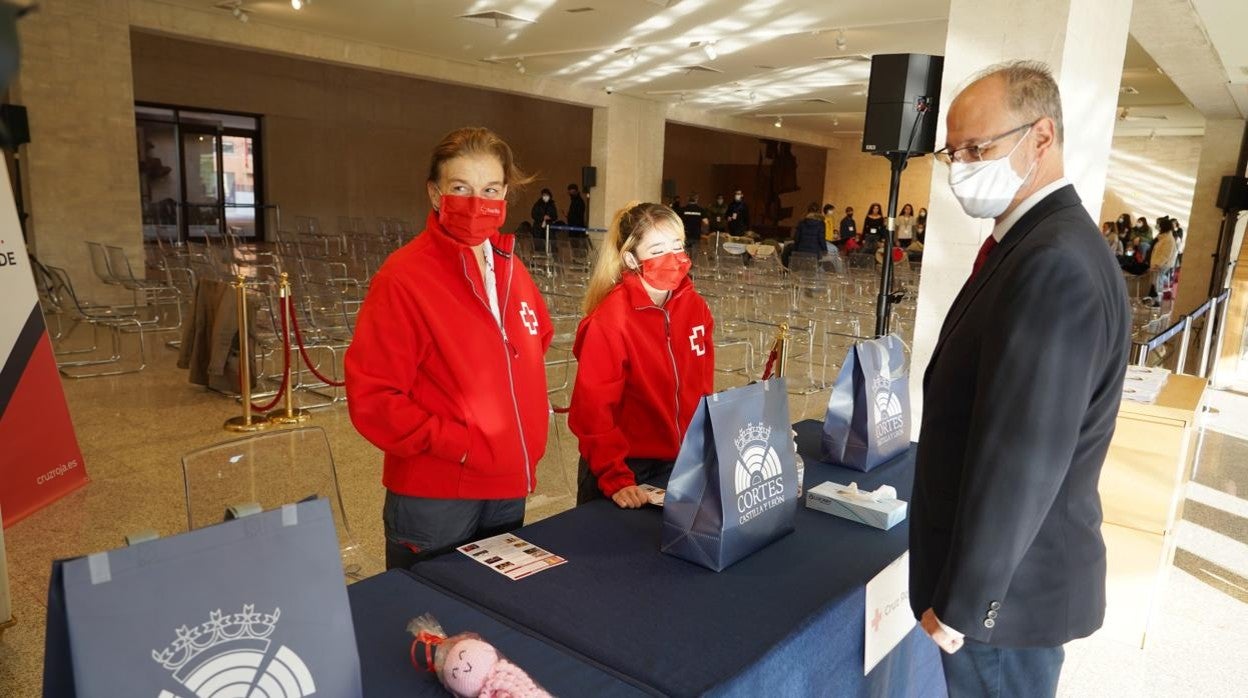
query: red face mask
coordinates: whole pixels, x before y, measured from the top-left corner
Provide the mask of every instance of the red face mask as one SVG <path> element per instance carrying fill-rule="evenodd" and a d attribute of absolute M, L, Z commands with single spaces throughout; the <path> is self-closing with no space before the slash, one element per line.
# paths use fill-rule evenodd
<path fill-rule="evenodd" d="M 641 261 L 640 275 L 651 286 L 662 291 L 671 291 L 677 288 L 684 279 L 691 267 L 691 260 L 685 252 L 672 252 Z"/>
<path fill-rule="evenodd" d="M 489 199 L 445 194 L 441 196 L 438 212 L 438 220 L 451 238 L 462 244 L 476 247 L 495 234 L 504 223 L 506 218 L 506 201 L 501 199 Z"/>

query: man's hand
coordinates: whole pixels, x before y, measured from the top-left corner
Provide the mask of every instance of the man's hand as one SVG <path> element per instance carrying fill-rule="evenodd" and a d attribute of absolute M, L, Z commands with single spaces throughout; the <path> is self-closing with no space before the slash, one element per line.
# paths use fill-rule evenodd
<path fill-rule="evenodd" d="M 933 609 L 929 608 L 922 614 L 921 623 L 924 630 L 943 651 L 949 654 L 953 654 L 960 650 L 964 643 L 964 637 L 959 634 L 948 632 L 940 622 Z"/>
<path fill-rule="evenodd" d="M 621 508 L 630 509 L 634 509 L 642 507 L 649 503 L 648 495 L 636 486 L 629 486 L 618 491 L 612 496 L 612 500 Z"/>

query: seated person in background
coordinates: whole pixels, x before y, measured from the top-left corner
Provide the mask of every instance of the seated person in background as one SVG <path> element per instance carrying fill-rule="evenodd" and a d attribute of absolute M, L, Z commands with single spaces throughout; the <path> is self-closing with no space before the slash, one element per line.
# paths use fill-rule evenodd
<path fill-rule="evenodd" d="M 1119 259 L 1121 268 L 1126 272 L 1137 276 L 1142 275 L 1147 272 L 1149 268 L 1148 257 L 1150 249 L 1140 238 L 1136 237 L 1131 240 L 1130 246 L 1125 249 L 1126 254 Z"/>
<path fill-rule="evenodd" d="M 845 208 L 845 215 L 840 222 L 838 240 L 838 244 L 846 248 L 849 241 L 857 235 L 857 227 L 854 218 L 854 211 L 852 207 Z"/>
<path fill-rule="evenodd" d="M 569 427 L 579 440 L 578 505 L 607 495 L 620 508 L 640 508 L 649 500 L 637 484 L 651 479 L 665 486 L 700 398 L 714 391 L 714 322 L 710 309 L 687 275 L 691 265 L 684 251 L 685 236 L 681 218 L 660 204 L 634 203 L 617 213 L 593 269 L 583 307 L 586 316 L 579 326 L 573 352 L 579 363 L 568 419 Z"/>
<path fill-rule="evenodd" d="M 1132 230 L 1134 235 L 1151 244 L 1154 235 L 1153 230 L 1148 224 L 1147 218 L 1139 217 L 1135 226 Z"/>
<path fill-rule="evenodd" d="M 1107 221 L 1102 224 L 1102 234 L 1108 246 L 1116 258 L 1122 257 L 1124 253 L 1122 242 L 1117 233 L 1117 227 L 1114 221 Z"/>
<path fill-rule="evenodd" d="M 857 234 L 849 238 L 845 243 L 845 252 L 848 254 L 852 254 L 864 252 L 865 244 L 864 234 L 860 231 Z"/>

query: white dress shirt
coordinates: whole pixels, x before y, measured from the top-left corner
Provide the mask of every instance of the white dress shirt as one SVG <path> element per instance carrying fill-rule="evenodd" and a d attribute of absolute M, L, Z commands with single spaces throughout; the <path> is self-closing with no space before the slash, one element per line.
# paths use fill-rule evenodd
<path fill-rule="evenodd" d="M 1043 199 L 1059 189 L 1072 183 L 1064 177 L 1061 177 L 1039 190 L 1018 204 L 1014 210 L 995 224 L 993 231 L 993 236 L 999 244 L 1012 227 L 1028 212 Z"/>

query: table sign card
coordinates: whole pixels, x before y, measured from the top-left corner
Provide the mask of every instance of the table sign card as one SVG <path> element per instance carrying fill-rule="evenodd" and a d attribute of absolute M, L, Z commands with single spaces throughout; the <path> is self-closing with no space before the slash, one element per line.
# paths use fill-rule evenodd
<path fill-rule="evenodd" d="M 909 561 L 908 550 L 866 584 L 865 618 L 864 677 L 904 639 L 916 623 L 909 603 L 908 584 Z"/>
<path fill-rule="evenodd" d="M 508 533 L 496 536 L 460 546 L 458 550 L 472 559 L 513 580 L 518 580 L 566 563 L 565 559 Z"/>

